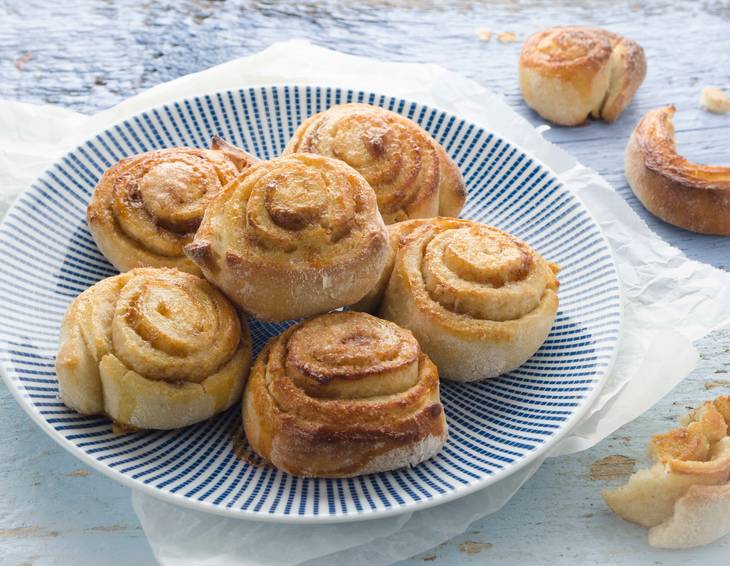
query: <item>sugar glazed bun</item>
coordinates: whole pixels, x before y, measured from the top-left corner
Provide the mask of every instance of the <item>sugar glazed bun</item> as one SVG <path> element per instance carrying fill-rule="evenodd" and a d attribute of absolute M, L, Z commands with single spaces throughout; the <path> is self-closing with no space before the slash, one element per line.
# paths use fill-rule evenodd
<path fill-rule="evenodd" d="M 440 450 L 447 438 L 447 426 L 439 395 L 439 381 L 437 368 L 421 350 L 412 334 L 390 322 L 360 312 L 333 312 L 301 322 L 270 341 L 257 358 L 244 394 L 243 419 L 246 435 L 253 450 L 276 467 L 294 475 L 321 477 L 346 477 L 390 470 L 419 463 L 432 457 Z"/>
<path fill-rule="evenodd" d="M 342 161 L 312 154 L 293 154 L 280 158 L 255 164 L 230 183 L 208 208 L 193 243 L 185 247 L 186 254 L 200 267 L 207 278 L 218 286 L 240 307 L 262 319 L 277 321 L 313 315 L 351 304 L 361 299 L 375 284 L 387 259 L 387 231 L 377 208 L 374 192 L 361 175 Z"/>
<path fill-rule="evenodd" d="M 424 130 L 414 122 L 402 116 L 379 107 L 354 103 L 335 106 L 309 118 L 301 124 L 288 144 L 285 153 L 306 152 L 319 154 L 343 160 L 362 174 L 375 191 L 379 208 L 386 224 L 411 218 L 458 215 L 464 205 L 466 194 L 464 182 L 457 166 L 438 143 Z"/>
<path fill-rule="evenodd" d="M 603 491 L 603 497 L 610 508 L 624 519 L 649 528 L 649 544 L 659 548 L 687 548 L 710 543 L 730 532 L 730 437 L 727 432 L 730 421 L 730 396 L 721 396 L 712 402 L 708 402 L 687 417 L 685 426 L 653 437 L 651 443 L 653 466 L 639 471 L 630 477 L 628 483 L 616 489 Z"/>
<path fill-rule="evenodd" d="M 519 61 L 520 86 L 525 102 L 542 117 L 557 124 L 571 126 L 582 124 L 589 116 L 609 122 L 614 122 L 628 105 L 644 79 L 646 72 L 646 62 L 643 50 L 637 43 L 612 32 L 590 27 L 555 27 L 538 32 L 529 37 L 522 48 Z"/>
<path fill-rule="evenodd" d="M 101 252 L 120 272 L 139 267 L 174 267 L 198 275 L 201 271 L 183 254 L 183 246 L 191 241 L 202 219 L 205 208 L 227 183 L 257 159 L 219 138 L 213 137 L 210 150 L 183 147 L 152 151 L 124 159 L 107 170 L 97 185 L 87 210 L 89 228 Z"/>
<path fill-rule="evenodd" d="M 674 106 L 668 106 L 647 112 L 634 130 L 627 145 L 625 156 L 625 177 L 637 197 L 650 212 L 668 223 L 698 233 L 730 236 L 730 166 L 711 166 L 692 163 L 677 153 L 672 118 L 676 110 Z"/>
<path fill-rule="evenodd" d="M 251 344 L 247 323 L 241 320 L 232 304 L 203 278 L 170 268 L 139 268 L 100 281 L 85 291 L 72 302 L 63 321 L 60 347 L 56 362 L 61 398 L 67 406 L 83 414 L 106 414 L 124 429 L 170 429 L 186 426 L 206 419 L 228 408 L 240 399 L 251 361 Z"/>
<path fill-rule="evenodd" d="M 517 368 L 536 352 L 548 336 L 558 309 L 557 266 L 546 261 L 527 244 L 496 228 L 472 221 L 442 217 L 428 220 L 411 220 L 392 227 L 397 236 L 390 239 L 396 246 L 392 270 L 380 307 L 380 316 L 412 331 L 423 349 L 436 364 L 442 377 L 458 381 L 471 381 L 494 377 Z"/>

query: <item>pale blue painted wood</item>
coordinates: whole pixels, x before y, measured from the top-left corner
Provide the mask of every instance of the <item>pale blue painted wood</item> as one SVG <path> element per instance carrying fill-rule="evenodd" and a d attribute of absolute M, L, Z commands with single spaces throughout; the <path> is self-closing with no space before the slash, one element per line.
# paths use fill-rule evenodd
<path fill-rule="evenodd" d="M 259 50 L 271 42 L 298 36 L 353 53 L 388 59 L 440 63 L 501 93 L 514 108 L 537 125 L 542 121 L 522 104 L 516 82 L 516 64 L 521 41 L 536 28 L 563 23 L 585 23 L 605 26 L 640 40 L 648 55 L 649 76 L 628 111 L 613 126 L 595 122 L 577 129 L 554 128 L 546 136 L 604 175 L 658 234 L 696 259 L 730 269 L 730 239 L 700 236 L 670 227 L 647 214 L 629 191 L 622 174 L 623 147 L 634 124 L 647 109 L 672 102 L 680 108 L 676 121 L 680 148 L 689 157 L 715 164 L 730 163 L 730 116 L 708 115 L 697 108 L 698 93 L 705 84 L 730 88 L 730 8 L 727 3 L 666 2 L 652 3 L 589 1 L 577 4 L 531 0 L 482 3 L 465 0 L 441 4 L 417 0 L 399 4 L 375 2 L 345 4 L 333 1 L 227 2 L 188 1 L 139 5 L 130 0 L 102 3 L 86 0 L 52 3 L 33 0 L 22 3 L 0 2 L 0 97 L 61 104 L 86 112 L 97 111 L 154 84 Z M 605 482 L 589 480 L 590 464 L 615 453 L 641 460 L 648 436 L 666 429 L 689 407 L 730 388 L 730 330 L 709 336 L 698 344 L 704 356 L 698 369 L 658 405 L 592 449 L 577 455 L 549 460 L 502 511 L 473 525 L 469 532 L 404 564 L 424 564 L 424 556 L 436 564 L 488 563 L 498 565 L 529 564 L 727 564 L 730 538 L 695 551 L 675 553 L 653 551 L 646 546 L 644 530 L 625 523 L 609 513 L 599 496 Z M 127 489 L 84 467 L 40 431 L 0 385 L 0 565 L 146 565 L 155 563 L 132 509 Z M 517 44 L 481 43 L 473 33 L 477 27 L 517 33 Z M 459 546 L 467 541 L 493 545 L 471 555 Z M 33 57 L 24 64 L 13 62 L 28 51 Z M 718 383 L 712 391 L 705 388 L 708 378 Z"/>

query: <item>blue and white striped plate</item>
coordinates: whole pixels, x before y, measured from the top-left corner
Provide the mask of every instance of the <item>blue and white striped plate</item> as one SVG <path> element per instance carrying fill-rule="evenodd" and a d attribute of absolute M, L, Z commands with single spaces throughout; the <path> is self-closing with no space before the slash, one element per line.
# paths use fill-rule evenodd
<path fill-rule="evenodd" d="M 598 226 L 577 198 L 565 189 L 551 171 L 505 139 L 441 111 L 391 97 L 331 88 L 280 86 L 231 91 L 180 101 L 140 114 L 101 133 L 66 155 L 20 196 L 0 227 L 0 364 L 5 381 L 21 405 L 47 433 L 84 462 L 126 485 L 190 508 L 237 517 L 286 522 L 304 522 L 365 519 L 419 509 L 460 497 L 503 478 L 543 453 L 580 418 L 598 392 L 612 364 L 621 328 L 620 290 L 611 252 Z M 386 107 L 417 121 L 441 143 L 460 166 L 468 188 L 468 201 L 462 216 L 498 226 L 523 238 L 549 259 L 562 264 L 559 314 L 549 337 L 539 352 L 519 369 L 500 378 L 481 383 L 442 385 L 442 397 L 450 428 L 450 440 L 438 456 L 414 468 L 344 480 L 302 479 L 255 463 L 239 454 L 247 449 L 240 437 L 239 407 L 211 420 L 179 431 L 114 435 L 106 418 L 79 416 L 59 401 L 54 362 L 61 320 L 70 301 L 94 282 L 116 273 L 97 249 L 86 226 L 85 209 L 98 179 L 109 166 L 126 156 L 153 149 L 182 145 L 206 147 L 214 133 L 265 159 L 279 154 L 297 125 L 308 116 L 336 104 L 352 100 Z M 255 322 L 252 327 L 256 351 L 283 327 Z"/>

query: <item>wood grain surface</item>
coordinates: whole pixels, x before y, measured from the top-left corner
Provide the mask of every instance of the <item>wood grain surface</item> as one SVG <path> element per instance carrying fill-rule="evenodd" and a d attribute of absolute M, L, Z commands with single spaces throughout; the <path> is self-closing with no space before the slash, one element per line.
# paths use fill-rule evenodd
<path fill-rule="evenodd" d="M 281 2 L 184 0 L 177 2 L 2 0 L 0 4 L 0 97 L 42 104 L 57 104 L 87 113 L 99 111 L 152 86 L 260 50 L 274 42 L 299 37 L 345 52 L 390 60 L 438 63 L 473 79 L 503 95 L 510 105 L 537 126 L 543 122 L 522 103 L 517 83 L 516 65 L 521 42 L 533 31 L 550 25 L 579 23 L 603 26 L 634 38 L 644 46 L 648 60 L 648 77 L 625 114 L 613 126 L 595 122 L 579 128 L 553 128 L 545 135 L 603 175 L 659 235 L 695 259 L 730 270 L 730 239 L 692 234 L 664 224 L 644 212 L 623 178 L 623 150 L 631 129 L 646 110 L 668 103 L 676 103 L 679 150 L 691 159 L 712 164 L 730 164 L 730 115 L 711 115 L 697 107 L 701 87 L 712 85 L 730 90 L 730 2 L 656 2 L 621 1 L 547 2 L 535 0 L 482 2 L 458 0 L 452 2 L 376 0 L 354 2 L 285 0 Z M 694 373 L 652 409 L 592 449 L 573 456 L 549 460 L 502 511 L 474 524 L 469 532 L 410 560 L 407 564 L 666 564 L 727 565 L 730 540 L 726 539 L 708 547 L 685 552 L 660 552 L 647 548 L 645 531 L 616 519 L 601 502 L 600 489 L 622 480 L 634 465 L 642 465 L 647 436 L 666 429 L 689 407 L 717 394 L 730 392 L 730 331 L 722 331 L 698 342 L 703 358 Z M 0 564 L 148 565 L 155 562 L 131 507 L 128 490 L 80 464 L 44 435 L 17 406 L 4 386 L 0 390 Z M 477 38 L 478 27 L 493 32 L 489 43 Z M 514 32 L 515 42 L 499 42 L 499 33 Z"/>

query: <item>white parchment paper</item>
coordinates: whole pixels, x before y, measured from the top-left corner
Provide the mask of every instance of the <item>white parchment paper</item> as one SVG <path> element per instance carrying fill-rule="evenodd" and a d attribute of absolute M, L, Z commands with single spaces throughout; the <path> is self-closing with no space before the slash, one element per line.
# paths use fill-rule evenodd
<path fill-rule="evenodd" d="M 651 407 L 694 369 L 699 356 L 691 343 L 718 328 L 730 325 L 730 274 L 691 260 L 656 236 L 600 176 L 545 139 L 498 96 L 476 83 L 434 65 L 384 62 L 337 53 L 297 40 L 276 44 L 262 52 L 165 83 L 91 117 L 54 107 L 0 100 L 0 212 L 50 164 L 68 150 L 109 125 L 141 111 L 175 99 L 227 89 L 266 84 L 312 84 L 347 87 L 384 93 L 433 105 L 488 128 L 515 143 L 554 170 L 564 184 L 584 202 L 603 229 L 614 252 L 623 288 L 624 321 L 620 350 L 610 378 L 588 415 L 554 447 L 551 456 L 585 450 Z M 318 564 L 386 564 L 417 554 L 465 531 L 470 523 L 501 508 L 543 462 L 538 461 L 485 490 L 439 507 L 384 519 L 334 525 L 278 525 L 231 519 L 186 510 L 134 492 L 134 506 L 157 559 L 166 565 Z"/>

